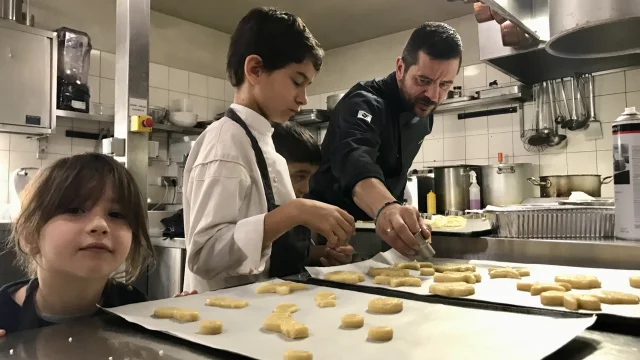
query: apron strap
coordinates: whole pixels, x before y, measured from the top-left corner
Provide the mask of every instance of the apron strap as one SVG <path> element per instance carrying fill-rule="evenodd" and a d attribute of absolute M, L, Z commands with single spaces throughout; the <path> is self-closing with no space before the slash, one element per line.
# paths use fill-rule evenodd
<path fill-rule="evenodd" d="M 247 125 L 232 108 L 228 108 L 225 113 L 225 116 L 229 118 L 243 128 L 251 143 L 255 155 L 258 168 L 260 172 L 261 178 L 266 196 L 268 211 L 273 211 L 277 207 L 276 205 L 267 164 L 263 153 L 256 138 L 251 132 Z"/>

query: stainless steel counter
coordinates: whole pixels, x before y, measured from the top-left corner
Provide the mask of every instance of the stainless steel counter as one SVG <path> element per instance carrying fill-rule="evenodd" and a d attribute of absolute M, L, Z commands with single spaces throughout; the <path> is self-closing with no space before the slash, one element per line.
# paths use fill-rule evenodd
<path fill-rule="evenodd" d="M 62 359 L 66 360 L 107 359 L 118 360 L 127 359 L 162 360 L 185 359 L 246 359 L 245 357 L 197 345 L 157 332 L 152 332 L 110 315 L 105 314 L 97 318 L 61 325 L 13 334 L 8 336 L 0 342 L 0 359 L 14 360 L 19 359 Z M 565 360 L 580 359 L 595 360 L 636 359 L 640 358 L 640 337 L 617 334 L 593 330 L 588 330 L 547 358 L 551 360 Z"/>

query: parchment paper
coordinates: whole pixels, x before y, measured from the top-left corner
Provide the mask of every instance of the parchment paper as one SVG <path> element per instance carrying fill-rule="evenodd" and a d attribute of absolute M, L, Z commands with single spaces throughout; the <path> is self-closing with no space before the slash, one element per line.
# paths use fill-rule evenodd
<path fill-rule="evenodd" d="M 549 307 L 541 304 L 539 296 L 532 296 L 527 292 L 516 290 L 516 282 L 554 282 L 555 276 L 563 274 L 571 274 L 592 275 L 598 277 L 602 284 L 602 290 L 612 290 L 630 293 L 640 296 L 640 289 L 632 288 L 629 284 L 629 277 L 633 275 L 640 275 L 640 271 L 575 267 L 535 264 L 526 264 L 479 260 L 433 259 L 433 264 L 456 263 L 472 264 L 476 266 L 477 272 L 481 274 L 483 280 L 475 285 L 475 294 L 465 298 L 496 303 L 566 311 L 572 311 L 561 307 Z M 369 266 L 384 267 L 399 261 L 411 261 L 392 249 L 384 253 L 380 253 L 370 260 L 359 263 L 333 267 L 308 267 L 307 271 L 315 278 L 323 279 L 325 274 L 332 271 L 343 270 L 364 272 L 366 281 L 357 285 L 375 287 L 382 287 L 398 291 L 407 292 L 416 294 L 429 295 L 429 285 L 433 283 L 433 277 L 420 276 L 418 271 L 410 271 L 411 275 L 423 278 L 423 287 L 404 287 L 392 288 L 388 286 L 374 284 L 371 276 L 366 275 Z M 512 279 L 489 279 L 488 268 L 493 267 L 507 267 L 530 269 L 531 275 L 520 280 Z M 612 305 L 602 304 L 602 311 L 595 312 L 583 310 L 579 312 L 588 313 L 604 313 L 633 318 L 640 318 L 640 305 Z M 580 294 L 593 292 L 599 289 L 592 290 L 571 290 L 572 293 Z"/>
<path fill-rule="evenodd" d="M 594 323 L 595 317 L 571 319 L 556 319 L 548 317 L 478 310 L 404 300 L 404 311 L 395 315 L 375 315 L 366 313 L 368 301 L 377 296 L 344 290 L 309 286 L 304 290 L 289 295 L 267 294 L 255 294 L 256 284 L 179 298 L 173 298 L 124 306 L 107 310 L 127 320 L 152 330 L 161 331 L 192 342 L 258 359 L 281 360 L 286 349 L 310 350 L 316 360 L 355 359 L 423 359 L 427 358 L 476 360 L 491 359 L 540 359 L 561 347 Z M 310 330 L 310 337 L 300 340 L 289 340 L 281 335 L 261 330 L 262 323 L 275 306 L 284 302 L 293 302 L 302 309 L 293 315 L 294 319 L 307 325 Z M 152 318 L 154 308 L 161 306 L 178 306 L 199 311 L 202 319 L 221 320 L 224 325 L 223 333 L 215 336 L 198 335 L 199 322 L 183 324 L 170 320 Z M 223 309 L 204 306 L 206 299 L 213 296 L 225 296 L 248 300 L 250 305 L 244 309 Z M 367 331 L 370 326 L 392 326 L 394 331 L 394 338 L 390 342 L 376 343 L 367 341 Z M 343 330 L 339 328 L 341 316 L 348 313 L 357 313 L 365 316 L 365 327 L 354 330 Z M 321 309 L 315 306 L 314 295 L 320 290 L 331 291 L 337 294 L 338 307 Z"/>

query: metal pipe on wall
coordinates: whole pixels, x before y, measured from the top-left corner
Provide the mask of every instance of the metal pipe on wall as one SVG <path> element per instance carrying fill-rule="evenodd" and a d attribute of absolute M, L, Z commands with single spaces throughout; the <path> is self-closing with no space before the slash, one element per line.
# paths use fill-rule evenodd
<path fill-rule="evenodd" d="M 149 39 L 150 17 L 150 0 L 117 0 L 116 17 L 116 56 L 114 137 L 125 139 L 125 156 L 115 158 L 124 164 L 133 176 L 141 192 L 143 203 L 146 203 L 147 195 L 148 148 L 149 134 L 144 132 L 130 132 L 130 117 L 136 115 L 146 115 L 148 106 L 149 84 Z M 146 294 L 148 286 L 146 277 L 135 285 Z"/>

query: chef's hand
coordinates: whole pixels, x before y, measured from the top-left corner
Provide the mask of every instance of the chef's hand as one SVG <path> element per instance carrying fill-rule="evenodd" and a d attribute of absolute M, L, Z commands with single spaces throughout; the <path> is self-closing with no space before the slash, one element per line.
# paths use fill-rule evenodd
<path fill-rule="evenodd" d="M 335 206 L 320 202 L 306 199 L 295 199 L 299 201 L 300 207 L 297 215 L 300 216 L 300 224 L 325 237 L 327 241 L 327 247 L 334 248 L 339 246 L 346 245 L 355 232 L 355 223 L 354 218 L 345 211 Z"/>
<path fill-rule="evenodd" d="M 6 335 L 6 331 L 5 330 L 1 330 L 0 328 L 0 338 L 5 336 Z"/>
<path fill-rule="evenodd" d="M 183 292 L 176 295 L 173 297 L 182 297 L 192 295 L 198 294 L 198 292 L 197 290 L 194 290 L 190 291 L 183 291 Z"/>
<path fill-rule="evenodd" d="M 376 234 L 396 250 L 406 257 L 414 257 L 417 253 L 419 246 L 413 235 L 421 231 L 425 239 L 429 239 L 431 236 L 430 232 L 431 230 L 429 226 L 425 224 L 418 211 L 414 206 L 402 206 L 398 204 L 393 204 L 383 208 L 378 217 L 376 223 Z"/>
<path fill-rule="evenodd" d="M 351 263 L 354 250 L 352 246 L 349 245 L 338 247 L 334 249 L 327 247 L 326 246 L 323 257 L 320 258 L 320 261 L 323 266 L 337 266 Z"/>

